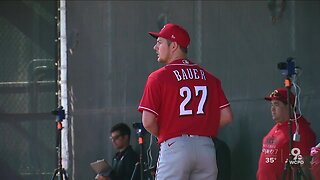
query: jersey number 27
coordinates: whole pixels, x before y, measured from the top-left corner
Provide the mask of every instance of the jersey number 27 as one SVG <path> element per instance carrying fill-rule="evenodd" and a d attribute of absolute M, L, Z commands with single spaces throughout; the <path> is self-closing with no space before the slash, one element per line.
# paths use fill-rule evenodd
<path fill-rule="evenodd" d="M 180 88 L 180 96 L 184 97 L 184 99 L 180 105 L 180 115 L 191 115 L 193 114 L 192 110 L 188 109 L 186 109 L 186 105 L 193 99 L 191 91 L 193 89 L 185 86 Z M 202 92 L 201 98 L 199 102 L 196 114 L 204 114 L 203 108 L 206 101 L 207 95 L 207 86 L 194 86 L 195 95 L 198 96 L 200 91 Z"/>

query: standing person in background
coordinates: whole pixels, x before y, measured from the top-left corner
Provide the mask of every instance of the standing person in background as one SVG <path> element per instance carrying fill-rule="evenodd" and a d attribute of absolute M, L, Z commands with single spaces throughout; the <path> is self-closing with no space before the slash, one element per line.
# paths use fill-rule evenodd
<path fill-rule="evenodd" d="M 310 154 L 312 158 L 311 163 L 311 172 L 313 176 L 314 180 L 320 179 L 320 143 L 316 146 L 311 148 L 311 150 Z"/>
<path fill-rule="evenodd" d="M 164 26 L 160 32 L 149 32 L 150 35 L 157 39 L 154 49 L 158 57 L 157 61 L 166 65 L 150 74 L 146 83 L 143 96 L 140 102 L 138 109 L 142 114 L 142 121 L 145 128 L 152 134 L 157 137 L 160 148 L 156 176 L 156 180 L 187 180 L 216 180 L 218 172 L 216 162 L 216 157 L 215 146 L 211 138 L 216 137 L 219 129 L 232 121 L 232 112 L 228 101 L 223 91 L 220 80 L 215 77 L 207 71 L 187 58 L 187 52 L 190 41 L 188 32 L 180 26 L 175 24 L 169 23 Z"/>
<path fill-rule="evenodd" d="M 278 88 L 271 93 L 269 97 L 265 97 L 266 100 L 271 101 L 271 111 L 272 117 L 276 124 L 263 139 L 262 146 L 262 150 L 260 156 L 259 165 L 257 173 L 257 180 L 281 180 L 284 172 L 285 165 L 286 161 L 289 157 L 290 152 L 289 145 L 290 140 L 289 133 L 289 107 L 294 111 L 295 98 L 294 94 L 290 92 L 290 105 L 287 101 L 287 88 Z M 295 152 L 298 158 L 302 156 L 303 163 L 302 168 L 304 174 L 307 180 L 311 180 L 310 167 L 310 151 L 312 147 L 316 145 L 316 136 L 313 130 L 311 129 L 310 124 L 301 114 L 297 114 L 297 123 L 299 128 L 300 138 L 299 142 L 293 141 L 292 148 L 298 148 L 300 152 Z M 292 120 L 292 134 L 294 134 L 297 128 L 296 123 Z M 289 174 L 286 175 L 289 177 Z"/>
<path fill-rule="evenodd" d="M 129 127 L 125 124 L 124 123 L 120 123 L 115 125 L 111 128 L 111 133 L 110 140 L 111 140 L 114 147 L 118 151 L 113 158 L 112 165 L 112 170 L 110 174 L 105 173 L 101 173 L 96 176 L 96 180 L 131 180 L 132 174 L 134 170 L 135 166 L 136 163 L 139 162 L 139 157 L 137 153 L 133 150 L 130 144 L 130 139 L 131 131 Z M 139 179 L 139 174 L 135 174 L 133 180 L 135 180 Z"/>

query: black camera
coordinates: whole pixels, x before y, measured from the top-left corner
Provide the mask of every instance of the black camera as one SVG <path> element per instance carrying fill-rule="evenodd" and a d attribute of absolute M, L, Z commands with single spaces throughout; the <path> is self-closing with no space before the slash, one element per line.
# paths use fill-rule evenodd
<path fill-rule="evenodd" d="M 52 111 L 51 112 L 52 114 L 57 116 L 57 120 L 62 121 L 63 121 L 64 118 L 65 120 L 65 111 L 62 106 L 59 106 L 59 107 Z"/>
<path fill-rule="evenodd" d="M 133 128 L 136 129 L 142 129 L 143 126 L 142 123 L 138 123 L 136 122 L 132 124 Z"/>
<path fill-rule="evenodd" d="M 288 76 L 290 77 L 295 74 L 295 62 L 294 62 L 292 57 L 288 57 L 286 62 L 282 62 L 278 63 L 277 68 L 278 66 L 279 71 L 280 70 L 282 75 Z"/>
<path fill-rule="evenodd" d="M 134 122 L 132 125 L 134 129 L 135 129 L 137 134 L 139 135 L 143 135 L 147 132 L 142 123 L 138 122 L 140 123 L 136 122 Z"/>

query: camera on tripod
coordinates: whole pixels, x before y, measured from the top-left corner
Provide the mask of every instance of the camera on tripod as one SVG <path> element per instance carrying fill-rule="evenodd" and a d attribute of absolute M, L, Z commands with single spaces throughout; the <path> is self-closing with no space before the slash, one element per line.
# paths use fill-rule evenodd
<path fill-rule="evenodd" d="M 134 122 L 132 125 L 132 126 L 135 130 L 138 135 L 138 136 L 142 136 L 147 132 L 142 123 L 138 122 L 140 123 L 136 122 Z"/>
<path fill-rule="evenodd" d="M 56 146 L 57 154 L 57 158 L 58 162 L 57 163 L 57 167 L 54 172 L 53 177 L 52 175 L 51 180 L 57 179 L 56 178 L 57 176 L 59 180 L 68 180 L 67 174 L 65 169 L 62 166 L 62 155 L 61 148 L 62 150 L 61 140 L 61 136 L 62 138 L 61 132 L 63 128 L 62 123 L 63 119 L 65 119 L 65 111 L 62 106 L 60 106 L 50 112 L 56 116 L 57 132 L 57 142 Z"/>
<path fill-rule="evenodd" d="M 294 62 L 292 57 L 288 57 L 286 61 L 287 62 L 281 62 L 277 64 L 278 69 L 281 71 L 281 74 L 286 76 L 290 77 L 295 74 L 296 74 L 295 70 L 296 66 L 295 67 L 295 62 Z"/>
<path fill-rule="evenodd" d="M 65 120 L 65 111 L 62 106 L 59 106 L 59 107 L 52 111 L 51 112 L 52 114 L 57 116 L 57 121 L 63 121 L 64 118 Z"/>

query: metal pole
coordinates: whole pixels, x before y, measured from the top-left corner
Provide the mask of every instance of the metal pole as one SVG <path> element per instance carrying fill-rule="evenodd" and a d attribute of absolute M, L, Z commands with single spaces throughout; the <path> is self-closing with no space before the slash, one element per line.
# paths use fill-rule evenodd
<path fill-rule="evenodd" d="M 60 0 L 60 8 L 59 6 L 60 12 L 60 63 L 60 82 L 59 82 L 61 89 L 61 94 L 60 98 L 61 104 L 64 108 L 66 113 L 66 120 L 62 122 L 64 128 L 62 130 L 62 162 L 63 168 L 68 169 L 69 163 L 68 139 L 68 103 L 67 82 L 67 45 L 66 38 L 67 40 L 66 31 L 66 1 L 64 0 Z"/>

